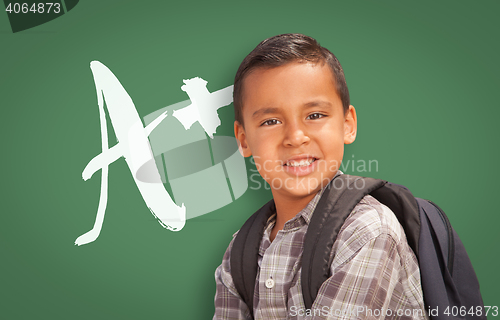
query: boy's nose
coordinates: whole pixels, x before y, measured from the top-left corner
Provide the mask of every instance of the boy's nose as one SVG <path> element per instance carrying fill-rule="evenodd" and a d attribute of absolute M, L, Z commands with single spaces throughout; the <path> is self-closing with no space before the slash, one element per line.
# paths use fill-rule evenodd
<path fill-rule="evenodd" d="M 285 136 L 283 142 L 284 146 L 289 147 L 297 147 L 309 142 L 311 140 L 310 139 L 304 127 L 297 123 L 289 123 L 286 127 Z"/>

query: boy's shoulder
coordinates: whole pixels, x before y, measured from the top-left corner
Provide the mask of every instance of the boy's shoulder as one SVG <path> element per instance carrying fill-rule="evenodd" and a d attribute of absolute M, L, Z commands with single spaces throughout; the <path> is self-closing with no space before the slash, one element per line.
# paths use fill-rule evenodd
<path fill-rule="evenodd" d="M 403 228 L 392 210 L 370 195 L 366 195 L 362 199 L 355 207 L 345 221 L 340 230 L 332 249 L 332 257 L 335 255 L 336 264 L 341 264 L 349 259 L 368 243 L 379 236 L 386 236 L 391 238 L 396 246 L 399 246 L 406 250 L 411 250 L 407 242 Z"/>
<path fill-rule="evenodd" d="M 375 237 L 384 233 L 391 235 L 398 242 L 400 242 L 404 236 L 404 232 L 397 218 L 390 208 L 378 201 L 377 199 L 370 195 L 366 195 L 362 199 L 355 207 L 344 223 L 340 232 L 362 232 L 363 236 L 368 237 Z"/>

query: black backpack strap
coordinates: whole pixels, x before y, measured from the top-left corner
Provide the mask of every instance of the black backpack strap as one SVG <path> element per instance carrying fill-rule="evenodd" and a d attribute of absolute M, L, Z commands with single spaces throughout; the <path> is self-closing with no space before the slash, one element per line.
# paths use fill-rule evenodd
<path fill-rule="evenodd" d="M 302 266 L 301 277 L 303 297 L 306 309 L 310 309 L 323 282 L 328 279 L 330 271 L 329 259 L 333 245 L 342 226 L 345 220 L 363 197 L 386 184 L 386 181 L 369 178 L 365 178 L 343 174 L 334 178 L 324 192 L 313 214 L 305 237 L 303 254 L 302 259 Z"/>
<path fill-rule="evenodd" d="M 260 243 L 264 232 L 265 226 L 269 218 L 275 211 L 274 201 L 271 200 L 251 216 L 245 223 L 239 231 L 235 239 L 231 250 L 230 263 L 231 273 L 235 287 L 243 300 L 249 308 L 250 314 L 253 319 L 253 301 L 255 284 L 258 267 L 258 258 Z"/>
<path fill-rule="evenodd" d="M 383 188 L 372 191 L 371 194 L 374 197 L 380 202 L 390 208 L 395 215 L 402 226 L 405 232 L 408 243 L 419 260 L 419 242 L 421 226 L 419 210 L 419 206 L 416 199 L 410 191 L 404 186 L 388 182 Z"/>

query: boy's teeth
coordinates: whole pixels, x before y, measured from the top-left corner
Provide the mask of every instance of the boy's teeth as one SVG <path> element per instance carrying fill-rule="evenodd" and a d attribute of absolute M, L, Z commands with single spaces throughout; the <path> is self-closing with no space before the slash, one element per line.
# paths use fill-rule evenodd
<path fill-rule="evenodd" d="M 303 166 L 307 166 L 311 164 L 314 160 L 315 159 L 310 159 L 308 160 L 292 161 L 288 161 L 287 164 L 287 166 L 294 167 Z"/>

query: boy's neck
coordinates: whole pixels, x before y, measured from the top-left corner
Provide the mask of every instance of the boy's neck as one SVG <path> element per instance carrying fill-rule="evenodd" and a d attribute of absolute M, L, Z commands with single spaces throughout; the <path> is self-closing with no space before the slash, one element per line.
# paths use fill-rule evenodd
<path fill-rule="evenodd" d="M 298 198 L 285 197 L 281 195 L 273 193 L 273 196 L 276 209 L 276 221 L 275 225 L 272 230 L 270 236 L 270 240 L 273 241 L 278 231 L 283 229 L 285 223 L 296 216 L 301 210 L 305 208 L 310 201 L 315 197 L 316 193 L 315 192 L 304 197 Z"/>

